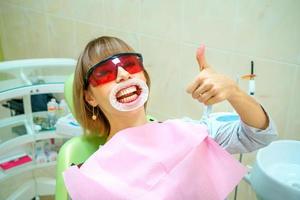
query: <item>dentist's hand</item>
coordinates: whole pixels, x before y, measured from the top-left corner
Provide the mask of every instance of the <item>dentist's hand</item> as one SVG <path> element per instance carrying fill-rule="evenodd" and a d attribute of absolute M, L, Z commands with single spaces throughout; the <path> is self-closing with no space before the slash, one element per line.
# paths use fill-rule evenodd
<path fill-rule="evenodd" d="M 228 77 L 222 74 L 215 72 L 210 65 L 206 62 L 205 55 L 205 46 L 201 45 L 197 50 L 196 58 L 199 66 L 200 72 L 195 78 L 189 85 L 186 90 L 187 92 L 191 94 L 193 98 L 198 100 L 206 105 L 211 105 L 220 102 L 224 100 L 230 100 L 231 97 L 240 90 L 234 81 Z"/>

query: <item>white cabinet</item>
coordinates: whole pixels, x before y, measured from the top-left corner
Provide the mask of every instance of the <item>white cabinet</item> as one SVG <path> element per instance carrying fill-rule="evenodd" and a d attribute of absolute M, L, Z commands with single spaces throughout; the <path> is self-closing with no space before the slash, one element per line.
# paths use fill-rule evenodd
<path fill-rule="evenodd" d="M 37 147 L 36 143 L 42 143 L 39 141 L 54 141 L 58 139 L 67 139 L 68 136 L 59 135 L 55 133 L 55 129 L 48 129 L 43 126 L 47 121 L 47 113 L 46 109 L 35 112 L 34 105 L 37 105 L 36 99 L 45 94 L 54 94 L 59 99 L 63 98 L 64 86 L 64 82 L 69 75 L 74 71 L 76 65 L 76 61 L 72 59 L 66 59 L 58 58 L 56 59 L 34 59 L 0 62 L 0 150 L 0 185 L 10 179 L 16 179 L 21 186 L 11 192 L 9 188 L 0 187 L 0 199 L 19 199 L 26 194 L 33 194 L 33 197 L 38 195 L 53 194 L 55 186 L 55 177 L 39 177 L 33 174 L 35 170 L 50 168 L 55 169 L 56 162 L 54 161 L 40 163 L 36 161 Z M 32 178 L 23 183 L 18 177 L 27 172 L 32 172 Z M 20 112 L 13 108 L 12 102 L 19 106 Z M 33 100 L 33 96 L 38 97 Z M 4 109 L 3 105 L 8 107 Z M 41 106 L 45 108 L 46 104 Z M 40 120 L 43 123 L 39 124 Z"/>

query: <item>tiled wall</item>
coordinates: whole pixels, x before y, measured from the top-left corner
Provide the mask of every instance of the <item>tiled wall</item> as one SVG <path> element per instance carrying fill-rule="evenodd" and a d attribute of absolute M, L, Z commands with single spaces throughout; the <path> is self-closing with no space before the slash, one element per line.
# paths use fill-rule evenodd
<path fill-rule="evenodd" d="M 205 43 L 207 47 L 207 58 L 217 71 L 224 73 L 234 78 L 250 72 L 250 61 L 254 59 L 257 87 L 256 98 L 261 102 L 276 122 L 280 134 L 280 138 L 300 140 L 300 36 L 300 0 L 263 0 L 257 1 L 251 0 L 130 0 L 6 0 L 0 2 L 1 14 L 0 22 L 2 46 L 5 59 L 14 59 L 40 57 L 68 57 L 77 58 L 85 43 L 95 37 L 102 35 L 113 35 L 123 39 L 144 55 L 145 62 L 152 79 L 151 97 L 149 105 L 149 113 L 161 119 L 189 116 L 193 118 L 200 118 L 202 114 L 202 105 L 192 99 L 184 92 L 185 86 L 197 75 L 198 70 L 195 58 L 195 51 L 200 43 Z M 241 184 L 239 195 L 239 199 L 256 199 L 247 184 Z M 232 111 L 227 102 L 215 106 L 215 111 Z M 251 163 L 255 157 L 255 153 L 244 156 L 244 163 Z M 244 81 L 240 81 L 241 88 L 246 89 L 248 84 Z"/>

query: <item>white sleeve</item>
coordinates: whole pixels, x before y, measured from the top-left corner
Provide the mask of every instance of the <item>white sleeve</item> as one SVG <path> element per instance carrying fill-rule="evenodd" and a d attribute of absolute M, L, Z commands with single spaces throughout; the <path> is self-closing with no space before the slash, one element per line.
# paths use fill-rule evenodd
<path fill-rule="evenodd" d="M 187 122 L 201 124 L 207 126 L 209 135 L 221 146 L 225 149 L 231 154 L 240 153 L 244 153 L 253 151 L 266 146 L 276 138 L 277 134 L 276 127 L 272 119 L 268 116 L 269 120 L 269 124 L 267 128 L 263 130 L 252 127 L 246 124 L 242 121 L 238 119 L 233 121 L 218 121 L 213 118 L 209 118 L 201 121 L 194 120 L 186 118 L 181 119 Z"/>

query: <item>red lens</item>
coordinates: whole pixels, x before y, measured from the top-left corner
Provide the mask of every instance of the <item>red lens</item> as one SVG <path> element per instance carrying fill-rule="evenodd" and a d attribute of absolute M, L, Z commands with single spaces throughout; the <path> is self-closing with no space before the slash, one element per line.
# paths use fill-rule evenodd
<path fill-rule="evenodd" d="M 140 60 L 137 56 L 124 56 L 122 59 L 122 65 L 121 65 L 125 70 L 131 74 L 137 73 L 143 70 L 143 66 L 141 61 Z"/>
<path fill-rule="evenodd" d="M 102 63 L 99 63 L 99 65 L 95 67 L 89 78 L 89 83 L 93 86 L 95 87 L 101 84 L 107 83 L 116 79 L 117 75 L 117 67 L 121 67 L 131 74 L 137 73 L 143 70 L 143 67 L 141 59 L 136 55 L 135 54 L 131 55 L 129 55 L 125 54 L 125 55 L 116 56 L 112 56 L 112 58 Z"/>
<path fill-rule="evenodd" d="M 106 62 L 96 67 L 89 78 L 89 83 L 93 86 L 95 87 L 101 84 L 102 84 L 115 80 L 116 76 L 117 76 L 117 72 L 115 69 L 115 65 L 109 61 Z"/>

